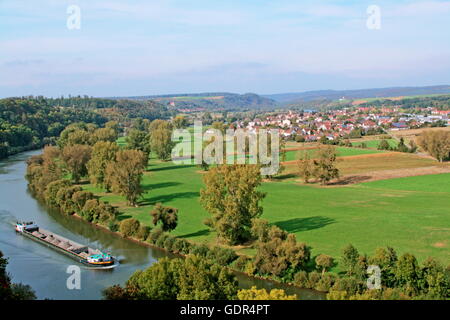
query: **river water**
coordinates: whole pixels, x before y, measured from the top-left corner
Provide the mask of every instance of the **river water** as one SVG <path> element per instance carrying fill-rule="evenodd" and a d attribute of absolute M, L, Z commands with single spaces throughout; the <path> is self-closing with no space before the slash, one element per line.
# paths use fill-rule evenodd
<path fill-rule="evenodd" d="M 41 151 L 32 151 L 16 155 L 4 160 L 0 161 L 0 251 L 9 258 L 8 271 L 12 277 L 13 282 L 20 282 L 30 285 L 35 291 L 38 299 L 102 299 L 101 291 L 108 286 L 119 284 L 123 285 L 133 272 L 139 269 L 145 269 L 160 258 L 167 256 L 166 252 L 143 246 L 99 229 L 81 220 L 64 215 L 41 204 L 29 193 L 25 177 L 26 169 L 26 159 L 32 155 L 41 153 Z M 17 221 L 33 221 L 40 226 L 77 242 L 108 251 L 120 259 L 120 265 L 111 270 L 89 270 L 80 265 L 81 271 L 81 288 L 69 290 L 66 283 L 71 274 L 66 272 L 69 266 L 77 265 L 75 261 L 47 247 L 15 233 L 13 224 Z M 254 285 L 260 288 L 283 288 L 290 294 L 295 293 L 301 299 L 323 299 L 323 294 L 310 290 L 300 289 L 250 277 L 239 274 L 237 275 L 241 288 L 247 288 Z"/>

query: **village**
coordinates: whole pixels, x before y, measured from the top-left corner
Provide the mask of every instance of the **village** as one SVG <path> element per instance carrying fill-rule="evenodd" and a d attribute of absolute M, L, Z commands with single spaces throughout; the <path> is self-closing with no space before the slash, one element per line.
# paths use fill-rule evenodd
<path fill-rule="evenodd" d="M 416 109 L 412 112 L 408 112 L 397 107 L 390 108 L 360 107 L 354 108 L 344 108 L 340 110 L 336 110 L 321 112 L 309 110 L 305 111 L 290 111 L 269 114 L 263 117 L 259 117 L 242 121 L 237 121 L 233 124 L 237 129 L 241 128 L 247 130 L 251 133 L 255 133 L 260 129 L 275 128 L 280 130 L 280 134 L 286 139 L 301 142 L 312 142 L 317 141 L 324 137 L 329 140 L 337 140 L 341 138 L 357 138 L 363 135 L 368 135 L 383 134 L 388 130 L 393 131 L 411 129 L 415 129 L 425 127 L 443 127 L 450 126 L 450 111 L 430 107 L 421 109 Z"/>

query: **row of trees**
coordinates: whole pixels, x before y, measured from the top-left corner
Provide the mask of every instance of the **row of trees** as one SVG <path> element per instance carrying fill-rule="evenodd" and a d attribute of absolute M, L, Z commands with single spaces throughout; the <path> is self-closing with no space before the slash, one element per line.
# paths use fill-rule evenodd
<path fill-rule="evenodd" d="M 49 182 L 61 179 L 64 174 L 69 174 L 74 183 L 79 183 L 82 178 L 89 177 L 90 181 L 97 186 L 124 196 L 130 205 L 136 205 L 139 197 L 143 191 L 140 184 L 142 176 L 147 164 L 147 157 L 142 151 L 129 149 L 121 150 L 115 142 L 118 134 L 114 128 L 115 123 L 110 123 L 106 128 L 95 128 L 91 125 L 81 124 L 71 125 L 62 132 L 58 142 L 59 148 L 47 146 L 42 155 L 33 157 L 29 160 L 28 172 L 27 176 L 30 183 L 30 188 L 38 194 L 42 194 Z"/>
<path fill-rule="evenodd" d="M 138 271 L 133 274 L 126 283 L 124 287 L 117 285 L 108 288 L 103 291 L 104 298 L 110 300 L 233 300 L 237 299 L 242 300 L 293 300 L 297 299 L 296 295 L 287 295 L 283 290 L 277 289 L 273 289 L 269 292 L 264 289 L 251 288 L 238 290 L 238 283 L 236 277 L 225 267 L 215 264 L 208 260 L 196 255 L 189 255 L 184 259 L 173 259 L 163 258 L 144 271 Z"/>

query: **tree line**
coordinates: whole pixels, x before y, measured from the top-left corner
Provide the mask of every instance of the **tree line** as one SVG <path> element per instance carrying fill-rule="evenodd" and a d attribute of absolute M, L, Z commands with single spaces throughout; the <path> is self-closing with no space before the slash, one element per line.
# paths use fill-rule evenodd
<path fill-rule="evenodd" d="M 174 115 L 173 111 L 168 110 L 165 106 L 152 101 L 134 101 L 83 97 L 55 98 L 33 97 L 23 97 L 21 98 L 12 98 L 0 99 L 0 158 L 4 158 L 10 155 L 27 150 L 40 148 L 45 145 L 54 144 L 60 134 L 68 125 L 78 122 L 90 123 L 101 126 L 109 120 L 117 121 L 122 126 L 130 125 L 135 118 L 144 118 L 149 120 L 162 119 L 168 119 Z"/>

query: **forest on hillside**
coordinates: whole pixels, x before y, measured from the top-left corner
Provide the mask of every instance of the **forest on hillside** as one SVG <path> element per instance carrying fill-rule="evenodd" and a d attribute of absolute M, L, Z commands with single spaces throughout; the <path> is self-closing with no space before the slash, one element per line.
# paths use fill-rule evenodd
<path fill-rule="evenodd" d="M 165 107 L 152 101 L 139 102 L 135 101 L 82 97 L 54 98 L 34 97 L 22 97 L 20 98 L 12 98 L 0 99 L 0 158 L 4 158 L 10 155 L 24 151 L 39 148 L 47 144 L 53 144 L 63 129 L 70 124 L 78 122 L 92 123 L 100 126 L 110 120 L 114 120 L 124 124 L 130 122 L 135 118 L 140 118 L 152 120 L 169 118 L 173 114 Z"/>

